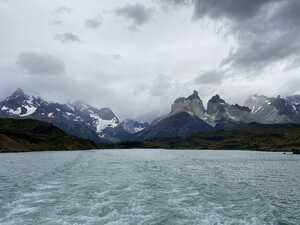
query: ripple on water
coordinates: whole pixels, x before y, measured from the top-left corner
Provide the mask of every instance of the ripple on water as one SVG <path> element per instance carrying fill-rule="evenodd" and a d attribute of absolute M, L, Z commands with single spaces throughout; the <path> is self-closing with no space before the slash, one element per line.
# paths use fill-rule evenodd
<path fill-rule="evenodd" d="M 77 152 L 30 154 L 20 154 L 0 155 L 0 188 L 0 225 L 30 225 L 34 224 L 53 225 L 64 225 L 85 224 L 90 225 L 107 224 L 112 225 L 116 224 L 175 225 L 268 225 L 281 224 L 296 225 L 300 224 L 300 175 L 300 158 L 291 160 L 293 156 L 268 153 L 264 153 L 204 151 L 170 151 L 154 150 L 150 151 L 134 150 L 126 151 L 98 151 L 93 153 Z"/>

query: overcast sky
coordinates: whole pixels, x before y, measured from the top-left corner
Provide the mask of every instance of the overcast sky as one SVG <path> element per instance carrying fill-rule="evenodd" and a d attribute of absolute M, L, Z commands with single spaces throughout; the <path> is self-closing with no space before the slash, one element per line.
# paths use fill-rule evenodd
<path fill-rule="evenodd" d="M 229 102 L 242 104 L 246 97 L 256 93 L 268 95 L 288 95 L 300 93 L 299 67 L 300 63 L 300 0 L 146 0 L 142 1 L 114 0 L 0 0 L 0 97 L 4 98 L 17 88 L 36 93 L 50 100 L 63 102 L 75 100 L 81 100 L 98 107 L 110 107 L 120 118 L 150 118 L 169 111 L 170 105 L 175 98 L 188 95 L 195 89 L 205 102 L 213 95 L 218 93 Z"/>

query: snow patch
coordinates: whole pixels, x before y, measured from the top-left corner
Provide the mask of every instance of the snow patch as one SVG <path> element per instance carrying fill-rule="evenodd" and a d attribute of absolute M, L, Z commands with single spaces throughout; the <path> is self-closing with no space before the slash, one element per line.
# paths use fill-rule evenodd
<path fill-rule="evenodd" d="M 37 108 L 31 105 L 24 105 L 26 106 L 22 106 L 26 109 L 26 113 L 25 113 L 19 116 L 23 117 L 28 116 L 34 113 L 37 109 Z"/>
<path fill-rule="evenodd" d="M 19 107 L 15 110 L 13 109 L 9 109 L 8 112 L 13 115 L 20 115 L 21 113 L 21 107 Z"/>
<path fill-rule="evenodd" d="M 101 116 L 95 114 L 91 114 L 90 117 L 94 119 L 95 119 L 95 124 L 97 133 L 101 133 L 104 129 L 108 127 L 114 128 L 119 125 L 117 118 L 113 118 L 112 120 L 103 120 L 103 119 L 99 117 Z"/>
<path fill-rule="evenodd" d="M 135 127 L 134 129 L 134 133 L 140 132 L 141 131 L 145 129 L 141 127 Z"/>
<path fill-rule="evenodd" d="M 1 108 L 1 110 L 6 111 L 9 109 L 8 107 L 4 106 Z"/>

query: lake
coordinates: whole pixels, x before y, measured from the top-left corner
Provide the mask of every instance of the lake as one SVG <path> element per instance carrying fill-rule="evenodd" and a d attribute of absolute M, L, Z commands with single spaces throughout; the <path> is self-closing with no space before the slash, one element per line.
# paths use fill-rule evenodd
<path fill-rule="evenodd" d="M 277 225 L 300 224 L 300 156 L 278 153 L 230 151 L 152 150 L 100 150 L 96 151 L 19 153 L 15 154 L 0 154 L 0 225 L 74 225 L 79 224 L 96 225 L 132 225 L 136 224 L 155 225 L 197 225 L 244 225 Z"/>

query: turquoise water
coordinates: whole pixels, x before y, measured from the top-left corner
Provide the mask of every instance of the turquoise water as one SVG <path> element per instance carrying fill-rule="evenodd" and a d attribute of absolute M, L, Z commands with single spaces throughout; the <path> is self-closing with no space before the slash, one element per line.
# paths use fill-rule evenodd
<path fill-rule="evenodd" d="M 27 153 L 11 154 L 0 154 L 0 225 L 47 225 L 108 224 L 112 225 L 121 224 L 169 225 L 184 224 L 188 225 L 199 224 L 208 225 L 235 224 L 260 225 L 269 224 L 275 225 L 300 224 L 300 156 L 277 153 L 226 151 L 199 151 L 133 150 L 101 150 L 97 151 Z"/>

